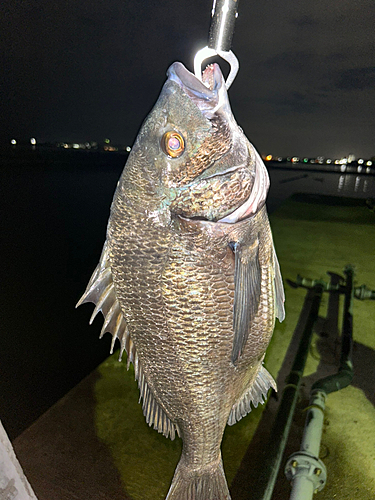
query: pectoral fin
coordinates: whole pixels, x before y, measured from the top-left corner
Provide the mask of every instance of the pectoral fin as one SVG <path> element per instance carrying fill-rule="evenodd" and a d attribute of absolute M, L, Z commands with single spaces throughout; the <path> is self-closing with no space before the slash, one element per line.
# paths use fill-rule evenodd
<path fill-rule="evenodd" d="M 258 238 L 250 245 L 244 245 L 240 243 L 234 243 L 233 248 L 235 255 L 235 277 L 234 275 L 235 287 L 233 322 L 234 336 L 232 352 L 232 361 L 234 365 L 237 362 L 245 346 L 249 333 L 250 324 L 257 312 L 260 300 L 261 284 L 261 269 L 259 261 L 259 241 Z"/>
<path fill-rule="evenodd" d="M 285 317 L 285 311 L 284 307 L 285 297 L 283 284 L 281 274 L 280 268 L 276 253 L 274 246 L 273 247 L 273 257 L 274 279 L 274 285 L 275 307 L 276 316 L 281 323 Z"/>

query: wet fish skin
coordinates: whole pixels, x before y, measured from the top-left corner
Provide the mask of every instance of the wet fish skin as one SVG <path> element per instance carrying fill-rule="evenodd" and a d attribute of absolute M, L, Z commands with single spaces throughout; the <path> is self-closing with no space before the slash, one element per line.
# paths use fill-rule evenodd
<path fill-rule="evenodd" d="M 275 316 L 283 320 L 283 288 L 265 205 L 269 179 L 259 156 L 236 123 L 231 112 L 221 72 L 217 66 L 207 69 L 205 77 L 212 89 L 205 87 L 178 62 L 169 69 L 168 79 L 154 108 L 143 124 L 118 185 L 112 204 L 105 247 L 99 264 L 80 303 L 93 301 L 106 317 L 106 328 L 117 338 L 134 364 L 142 399 L 146 422 L 173 439 L 176 431 L 183 439 L 183 450 L 167 499 L 221 500 L 230 498 L 222 465 L 220 446 L 226 423 L 234 424 L 251 410 L 250 404 L 257 405 L 275 383 L 261 364 L 273 331 Z M 176 131 L 184 138 L 185 150 L 180 157 L 170 158 L 159 144 L 167 131 Z"/>

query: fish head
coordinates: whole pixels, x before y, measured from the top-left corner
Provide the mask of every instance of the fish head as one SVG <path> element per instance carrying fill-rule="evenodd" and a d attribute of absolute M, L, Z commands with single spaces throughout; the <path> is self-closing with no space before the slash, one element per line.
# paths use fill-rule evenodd
<path fill-rule="evenodd" d="M 160 204 L 160 209 L 169 211 L 172 216 L 231 224 L 255 214 L 264 205 L 269 185 L 268 175 L 261 159 L 236 122 L 231 109 L 224 78 L 217 64 L 209 65 L 203 73 L 201 81 L 178 61 L 169 68 L 167 74 L 168 78 L 154 107 L 144 123 L 133 148 L 133 154 L 143 155 L 148 160 L 141 171 L 148 177 L 147 190 L 153 189 Z"/>

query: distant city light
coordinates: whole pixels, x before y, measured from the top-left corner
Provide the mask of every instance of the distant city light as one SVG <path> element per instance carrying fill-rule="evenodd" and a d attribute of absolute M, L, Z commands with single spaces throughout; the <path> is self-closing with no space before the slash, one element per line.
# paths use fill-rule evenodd
<path fill-rule="evenodd" d="M 18 142 L 14 139 L 12 139 L 11 142 L 12 145 L 16 145 L 17 143 Z"/>
<path fill-rule="evenodd" d="M 359 174 L 370 174 L 374 172 L 375 160 L 368 160 L 361 158 L 356 159 L 353 153 L 338 159 L 326 158 L 323 156 L 316 156 L 315 158 L 294 156 L 275 156 L 270 154 L 266 155 L 262 154 L 262 158 L 266 163 L 270 161 L 284 163 L 291 162 L 298 169 L 298 163 L 311 164 L 304 167 L 301 164 L 300 168 L 319 168 L 318 164 L 337 165 L 335 169 L 343 173 L 356 171 Z M 117 145 L 115 147 L 109 138 L 104 138 L 104 144 L 93 141 L 88 141 L 84 143 L 62 142 L 55 143 L 55 146 L 59 148 L 81 150 L 87 151 L 100 149 L 109 152 L 125 152 L 129 153 L 133 150 L 131 146 Z M 33 137 L 28 140 L 34 150 L 37 143 L 37 139 Z M 19 144 L 17 139 L 13 138 L 9 142 L 13 147 Z M 45 144 L 38 141 L 38 149 L 43 148 Z M 46 145 L 50 146 L 47 142 Z M 21 139 L 21 144 L 23 143 Z"/>

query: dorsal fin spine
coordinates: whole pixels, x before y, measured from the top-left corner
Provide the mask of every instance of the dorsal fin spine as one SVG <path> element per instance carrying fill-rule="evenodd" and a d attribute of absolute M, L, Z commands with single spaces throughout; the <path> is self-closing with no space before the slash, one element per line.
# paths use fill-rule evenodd
<path fill-rule="evenodd" d="M 94 310 L 90 319 L 89 324 L 91 325 L 93 321 L 98 313 L 102 308 L 102 307 L 110 295 L 113 290 L 113 284 L 111 281 L 106 287 L 103 292 L 98 299 L 97 303 L 96 301 L 96 306 Z"/>
<path fill-rule="evenodd" d="M 178 426 L 170 420 L 165 411 L 159 404 L 147 382 L 142 366 L 139 360 L 137 351 L 131 337 L 117 297 L 110 266 L 109 251 L 107 242 L 106 241 L 98 264 L 91 277 L 88 285 L 83 295 L 79 301 L 76 307 L 87 302 L 94 302 L 95 308 L 90 319 L 90 325 L 100 310 L 104 317 L 104 323 L 100 335 L 101 339 L 107 330 L 112 334 L 111 351 L 112 354 L 116 340 L 119 339 L 120 345 L 120 361 L 124 350 L 127 352 L 127 369 L 133 362 L 134 368 L 135 378 L 138 382 L 140 394 L 139 402 L 142 400 L 142 407 L 147 423 L 152 426 L 157 430 L 173 440 L 176 432 L 179 434 Z"/>

